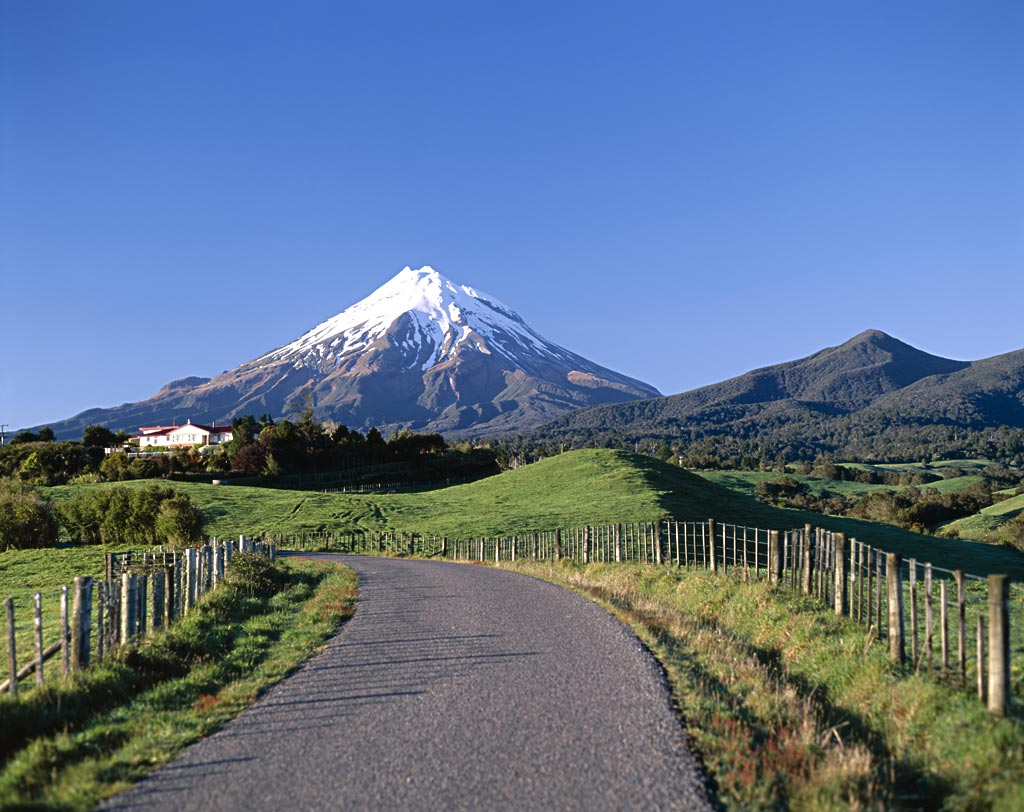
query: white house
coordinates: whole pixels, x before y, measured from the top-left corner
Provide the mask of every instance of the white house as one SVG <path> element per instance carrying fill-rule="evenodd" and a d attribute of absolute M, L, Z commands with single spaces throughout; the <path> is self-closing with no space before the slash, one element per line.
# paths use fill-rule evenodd
<path fill-rule="evenodd" d="M 140 427 L 140 434 L 135 436 L 139 443 L 139 450 L 201 446 L 214 446 L 229 441 L 233 438 L 231 425 L 224 426 L 192 424 L 190 420 L 183 426 L 162 426 Z"/>

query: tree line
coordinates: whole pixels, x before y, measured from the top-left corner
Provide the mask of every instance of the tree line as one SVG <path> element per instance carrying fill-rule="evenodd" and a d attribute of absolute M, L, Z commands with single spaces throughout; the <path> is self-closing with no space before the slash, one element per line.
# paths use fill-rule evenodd
<path fill-rule="evenodd" d="M 275 420 L 265 414 L 258 418 L 250 414 L 232 420 L 233 440 L 214 446 L 183 447 L 139 454 L 137 448 L 107 454 L 108 447 L 126 446 L 130 438 L 100 426 L 87 426 L 81 442 L 55 441 L 51 430 L 19 433 L 9 445 L 0 448 L 0 477 L 14 478 L 33 487 L 147 479 L 241 476 L 257 479 L 250 484 L 272 484 L 281 478 L 323 473 L 337 473 L 340 479 L 358 483 L 362 480 L 395 483 L 453 479 L 474 479 L 500 472 L 499 457 L 493 449 L 462 443 L 451 447 L 439 433 L 423 434 L 396 430 L 387 439 L 374 427 L 364 433 L 340 424 L 315 420 L 312 399 L 300 398 L 293 410 L 293 419 Z"/>

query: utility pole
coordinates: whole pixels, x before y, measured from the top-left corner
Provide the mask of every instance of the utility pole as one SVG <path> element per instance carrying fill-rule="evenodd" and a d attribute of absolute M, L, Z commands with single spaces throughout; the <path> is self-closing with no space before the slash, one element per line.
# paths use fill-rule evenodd
<path fill-rule="evenodd" d="M 4 430 L 9 424 L 0 424 L 0 446 L 3 446 L 5 443 L 5 435 Z"/>

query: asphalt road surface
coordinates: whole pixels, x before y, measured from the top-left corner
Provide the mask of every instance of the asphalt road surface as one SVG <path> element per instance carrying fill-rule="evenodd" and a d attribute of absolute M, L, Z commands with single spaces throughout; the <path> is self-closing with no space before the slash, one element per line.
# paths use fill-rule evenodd
<path fill-rule="evenodd" d="M 487 568 L 438 562 L 345 556 L 313 556 L 339 559 L 359 573 L 361 581 L 358 611 L 326 649 L 219 732 L 199 742 L 131 790 L 108 801 L 102 809 L 219 810 L 390 810 L 710 810 L 704 780 L 687 747 L 660 668 L 627 628 L 591 602 L 571 592 L 531 578 Z"/>

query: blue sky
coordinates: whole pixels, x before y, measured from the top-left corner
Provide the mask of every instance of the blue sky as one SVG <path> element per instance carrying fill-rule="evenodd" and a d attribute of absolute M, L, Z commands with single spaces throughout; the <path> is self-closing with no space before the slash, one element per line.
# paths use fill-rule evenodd
<path fill-rule="evenodd" d="M 834 345 L 873 327 L 941 356 L 972 359 L 1024 348 L 1024 4 L 1017 2 L 342 3 L 66 3 L 5 1 L 0 8 L 0 422 L 19 427 L 65 418 L 84 409 L 144 399 L 173 378 L 218 373 L 281 345 L 363 297 L 407 265 L 428 265 L 513 305 L 546 338 L 672 394 Z"/>

